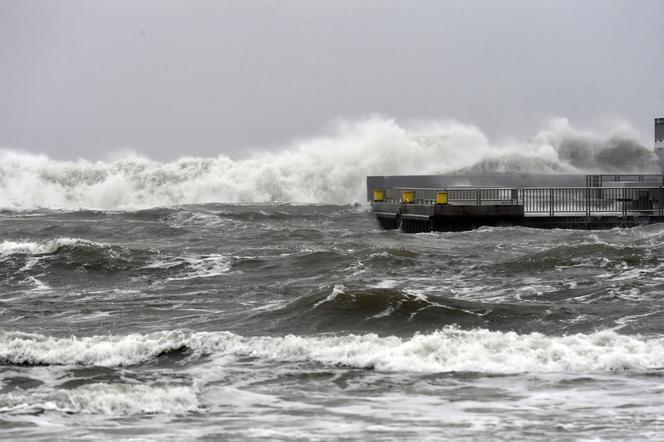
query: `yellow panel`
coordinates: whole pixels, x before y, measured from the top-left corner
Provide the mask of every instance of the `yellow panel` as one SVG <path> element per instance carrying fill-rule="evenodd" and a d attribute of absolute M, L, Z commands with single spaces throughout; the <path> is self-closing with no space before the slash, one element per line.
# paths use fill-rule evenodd
<path fill-rule="evenodd" d="M 414 196 L 415 192 L 413 191 L 404 191 L 403 194 L 402 199 L 403 203 L 412 203 L 414 200 Z"/>
<path fill-rule="evenodd" d="M 437 192 L 436 195 L 436 203 L 439 204 L 447 204 L 448 202 L 448 193 L 446 192 Z"/>
<path fill-rule="evenodd" d="M 373 201 L 375 202 L 379 202 L 384 201 L 384 190 L 380 189 L 374 189 L 373 194 Z"/>

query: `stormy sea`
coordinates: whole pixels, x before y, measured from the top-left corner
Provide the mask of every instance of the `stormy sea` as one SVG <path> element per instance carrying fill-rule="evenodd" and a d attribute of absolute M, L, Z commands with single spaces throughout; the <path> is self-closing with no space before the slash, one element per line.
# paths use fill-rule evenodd
<path fill-rule="evenodd" d="M 664 226 L 595 232 L 512 228 L 487 228 L 461 233 L 408 234 L 380 230 L 364 209 L 321 205 L 205 205 L 132 211 L 41 211 L 1 214 L 3 240 L 0 244 L 0 426 L 4 438 L 19 440 L 157 439 L 162 440 L 315 440 L 338 439 L 391 440 L 642 440 L 662 437 L 664 401 L 664 300 Z"/>
<path fill-rule="evenodd" d="M 604 167 L 627 156 L 637 165 L 648 161 L 646 149 L 617 140 L 541 142 L 530 156 L 494 156 L 488 144 L 473 158 L 435 169 L 431 158 L 469 138 L 482 147 L 482 138 L 468 130 L 438 140 L 405 134 L 386 123 L 373 122 L 336 141 L 318 140 L 315 148 L 299 147 L 246 160 L 184 158 L 168 164 L 133 158 L 105 162 L 65 161 L 7 151 L 0 155 L 0 430 L 2 440 L 225 440 L 348 440 L 571 441 L 660 440 L 664 431 L 664 225 L 597 231 L 484 228 L 467 232 L 410 234 L 379 229 L 365 201 L 364 177 L 374 171 L 400 173 L 415 169 L 436 172 L 503 166 L 568 172 L 593 161 Z M 411 145 L 420 164 L 372 155 L 371 145 L 387 146 L 394 135 L 394 146 Z"/>

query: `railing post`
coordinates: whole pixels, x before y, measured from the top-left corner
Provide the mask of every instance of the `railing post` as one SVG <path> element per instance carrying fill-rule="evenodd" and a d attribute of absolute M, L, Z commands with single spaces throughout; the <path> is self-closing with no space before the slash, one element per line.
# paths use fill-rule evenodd
<path fill-rule="evenodd" d="M 625 216 L 626 216 L 627 212 L 626 195 L 626 189 L 624 186 L 622 189 L 622 215 Z"/>
<path fill-rule="evenodd" d="M 591 212 L 590 209 L 590 188 L 586 188 L 586 216 L 589 217 Z"/>
<path fill-rule="evenodd" d="M 554 190 L 553 188 L 549 188 L 549 213 L 552 218 L 554 215 Z"/>
<path fill-rule="evenodd" d="M 659 217 L 662 217 L 663 213 L 663 207 L 664 189 L 661 185 L 659 188 L 658 208 L 658 213 Z"/>
<path fill-rule="evenodd" d="M 476 203 L 478 206 L 481 205 L 481 190 L 480 188 L 476 188 Z"/>

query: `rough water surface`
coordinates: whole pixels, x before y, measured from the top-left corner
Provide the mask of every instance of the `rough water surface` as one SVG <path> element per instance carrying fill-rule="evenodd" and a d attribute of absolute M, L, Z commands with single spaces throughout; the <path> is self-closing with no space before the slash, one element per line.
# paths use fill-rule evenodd
<path fill-rule="evenodd" d="M 129 211 L 77 211 L 43 210 L 0 213 L 0 426 L 3 439 L 22 440 L 357 440 L 556 440 L 565 441 L 660 440 L 664 430 L 664 225 L 597 232 L 486 227 L 473 232 L 414 234 L 380 230 L 365 208 L 319 205 L 235 205 L 209 204 Z"/>

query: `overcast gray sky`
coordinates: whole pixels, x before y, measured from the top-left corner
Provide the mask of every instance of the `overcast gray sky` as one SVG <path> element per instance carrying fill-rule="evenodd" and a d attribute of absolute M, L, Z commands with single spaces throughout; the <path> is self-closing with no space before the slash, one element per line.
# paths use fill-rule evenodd
<path fill-rule="evenodd" d="M 387 1 L 362 0 L 338 1 L 286 0 L 270 1 L 0 0 L 0 145 L 47 153 L 54 158 L 102 158 L 110 151 L 126 147 L 156 159 L 171 159 L 184 155 L 215 156 L 222 153 L 239 158 L 251 148 L 287 145 L 290 139 L 322 133 L 330 121 L 338 118 L 357 119 L 375 112 L 399 120 L 451 118 L 478 125 L 491 139 L 532 136 L 551 116 L 566 116 L 575 127 L 591 127 L 603 118 L 624 118 L 651 139 L 653 116 L 664 115 L 664 0 Z"/>

